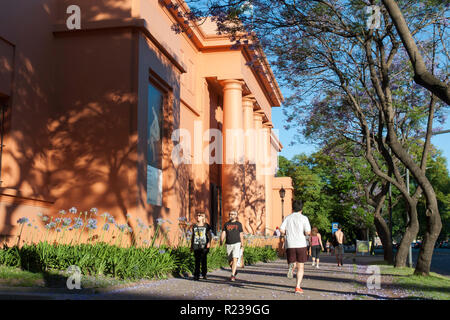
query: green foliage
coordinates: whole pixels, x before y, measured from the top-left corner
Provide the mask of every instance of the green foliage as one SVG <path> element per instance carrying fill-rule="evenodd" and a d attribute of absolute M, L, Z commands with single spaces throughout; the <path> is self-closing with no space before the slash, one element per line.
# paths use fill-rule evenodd
<path fill-rule="evenodd" d="M 426 174 L 435 191 L 438 203 L 439 212 L 441 216 L 442 224 L 442 229 L 438 240 L 446 240 L 450 235 L 450 178 L 446 163 L 446 158 L 442 156 L 442 152 L 432 147 L 427 162 L 427 169 Z M 393 237 L 399 241 L 406 227 L 406 215 L 407 209 L 404 201 L 401 197 L 400 192 L 394 187 L 392 189 L 393 199 L 400 198 L 400 201 L 394 202 L 393 213 Z M 421 239 L 427 228 L 426 217 L 425 213 L 426 209 L 426 200 L 424 196 L 419 199 L 418 208 L 419 228 L 418 239 Z M 413 194 L 416 190 L 418 184 L 410 173 L 410 193 Z M 419 156 L 419 151 L 415 150 L 412 145 L 413 155 Z"/>
<path fill-rule="evenodd" d="M 37 284 L 42 284 L 44 281 L 43 275 L 41 274 L 21 270 L 17 268 L 0 265 L 0 275 L 1 283 L 8 286 L 16 286 L 25 287 L 34 286 Z"/>
<path fill-rule="evenodd" d="M 329 156 L 323 152 L 318 152 L 308 156 L 301 154 L 296 156 L 291 160 L 281 157 L 279 163 L 279 175 L 290 176 L 293 180 L 295 198 L 304 201 L 304 214 L 309 218 L 311 226 L 316 226 L 324 239 L 324 242 L 331 237 L 331 222 L 340 222 L 343 226 L 343 230 L 349 242 L 364 238 L 367 228 L 373 228 L 373 215 L 366 203 L 363 190 L 360 183 L 369 179 L 371 175 L 369 167 L 363 159 L 355 157 L 342 158 Z"/>
<path fill-rule="evenodd" d="M 217 247 L 211 248 L 207 257 L 208 265 L 208 270 L 214 270 L 228 265 L 228 263 L 225 246 L 219 246 Z M 189 270 L 194 270 L 193 267 Z"/>
<path fill-rule="evenodd" d="M 367 205 L 363 190 L 365 184 L 374 177 L 369 166 L 363 157 L 326 156 L 325 152 L 320 151 L 309 156 L 303 154 L 295 156 L 292 161 L 280 156 L 278 176 L 288 176 L 293 179 L 294 191 L 294 198 L 304 200 L 304 214 L 308 216 L 311 224 L 318 227 L 319 231 L 326 240 L 331 236 L 331 222 L 340 222 L 343 226 L 343 231 L 351 243 L 356 239 L 365 239 L 367 231 L 374 232 L 373 209 Z M 432 147 L 427 162 L 427 175 L 436 193 L 443 226 L 440 239 L 447 239 L 450 234 L 450 179 L 446 164 L 446 160 L 439 151 Z M 400 241 L 406 226 L 406 210 L 404 201 L 400 193 L 396 188 L 392 186 L 393 212 L 393 235 L 395 240 Z M 419 239 L 427 227 L 425 211 L 425 197 L 421 197 L 418 206 L 420 229 L 418 235 Z M 421 146 L 411 145 L 411 152 L 416 158 L 420 158 Z M 382 213 L 387 222 L 390 222 L 387 198 Z M 410 174 L 410 193 L 413 194 L 418 186 Z M 403 173 L 406 169 L 400 168 Z"/>
<path fill-rule="evenodd" d="M 408 290 L 410 293 L 410 298 L 416 299 L 419 298 L 425 298 L 437 300 L 450 300 L 450 281 L 448 277 L 435 273 L 431 272 L 429 276 L 422 276 L 414 275 L 414 269 L 406 267 L 398 268 L 391 266 L 381 265 L 381 274 L 394 276 L 394 283 L 404 289 Z"/>
<path fill-rule="evenodd" d="M 246 264 L 250 265 L 255 263 L 259 261 L 266 262 L 273 261 L 277 259 L 277 255 L 276 251 L 270 248 L 269 249 L 262 247 L 246 247 L 244 251 L 244 264 Z"/>

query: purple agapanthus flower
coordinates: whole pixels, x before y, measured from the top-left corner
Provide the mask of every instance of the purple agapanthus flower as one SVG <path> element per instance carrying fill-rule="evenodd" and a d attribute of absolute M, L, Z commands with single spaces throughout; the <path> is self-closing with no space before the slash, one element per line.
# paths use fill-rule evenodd
<path fill-rule="evenodd" d="M 29 219 L 25 217 L 20 218 L 17 222 L 19 224 L 24 224 L 30 221 L 29 220 Z"/>

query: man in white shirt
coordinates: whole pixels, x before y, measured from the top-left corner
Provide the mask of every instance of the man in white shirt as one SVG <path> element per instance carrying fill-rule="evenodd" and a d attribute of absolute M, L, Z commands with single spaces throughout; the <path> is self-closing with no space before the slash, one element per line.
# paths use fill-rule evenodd
<path fill-rule="evenodd" d="M 295 291 L 295 293 L 304 293 L 300 286 L 303 278 L 304 270 L 304 264 L 307 260 L 307 247 L 306 236 L 310 236 L 311 227 L 308 218 L 302 214 L 303 204 L 301 200 L 295 200 L 293 203 L 293 213 L 286 217 L 281 226 L 280 229 L 282 235 L 286 235 L 286 244 L 285 244 L 287 259 L 289 267 L 288 277 L 292 278 L 292 272 L 296 265 L 297 269 L 297 281 Z"/>

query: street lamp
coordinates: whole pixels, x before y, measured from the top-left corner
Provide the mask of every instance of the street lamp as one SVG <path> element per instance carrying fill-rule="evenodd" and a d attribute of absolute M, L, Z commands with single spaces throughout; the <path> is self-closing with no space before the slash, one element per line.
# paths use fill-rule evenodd
<path fill-rule="evenodd" d="M 281 188 L 279 191 L 280 196 L 282 204 L 282 223 L 284 219 L 284 199 L 286 191 L 283 187 L 282 185 Z"/>
<path fill-rule="evenodd" d="M 390 224 L 389 222 L 390 234 L 390 241 L 393 246 L 392 224 L 392 191 L 391 184 L 389 181 L 389 216 Z"/>
<path fill-rule="evenodd" d="M 408 265 L 409 267 L 413 267 L 412 260 L 412 252 L 411 243 L 409 243 L 408 254 L 407 261 L 408 259 Z M 406 178 L 407 190 L 408 196 L 410 193 L 410 187 L 409 174 L 409 170 L 410 169 L 406 168 Z M 406 214 L 407 226 L 410 222 L 410 220 L 409 213 Z"/>

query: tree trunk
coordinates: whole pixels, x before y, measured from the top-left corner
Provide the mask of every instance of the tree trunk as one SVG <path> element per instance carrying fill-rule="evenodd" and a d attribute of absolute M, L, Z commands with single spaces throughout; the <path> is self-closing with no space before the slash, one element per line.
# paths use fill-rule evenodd
<path fill-rule="evenodd" d="M 421 187 L 426 198 L 427 231 L 420 251 L 418 260 L 415 271 L 416 274 L 428 275 L 430 271 L 431 261 L 435 243 L 438 237 L 442 227 L 442 224 L 437 202 L 436 194 L 432 186 L 425 173 L 419 166 L 415 164 L 411 157 L 403 148 L 397 139 L 392 124 L 388 124 L 388 139 L 390 147 L 399 160 L 408 168 L 419 185 Z M 388 113 L 393 114 L 389 107 Z"/>
<path fill-rule="evenodd" d="M 384 260 L 388 262 L 388 263 L 392 265 L 393 263 L 393 249 L 391 239 L 390 231 L 388 225 L 381 215 L 379 211 L 374 213 L 374 221 L 376 229 L 382 243 L 384 254 Z"/>
<path fill-rule="evenodd" d="M 398 250 L 396 256 L 396 260 L 395 267 L 406 267 L 406 263 L 409 251 L 409 247 L 411 246 L 412 241 L 416 238 L 419 228 L 418 218 L 417 213 L 417 201 L 413 204 L 406 204 L 408 208 L 408 212 L 410 219 L 409 223 L 404 234 Z"/>
<path fill-rule="evenodd" d="M 432 257 L 435 243 L 440 233 L 442 226 L 440 215 L 435 213 L 434 214 L 430 213 L 429 209 L 427 207 L 427 230 L 424 237 L 415 269 L 414 274 L 419 275 L 429 275 L 431 264 Z M 431 211 L 438 212 L 438 207 Z"/>
<path fill-rule="evenodd" d="M 414 81 L 436 95 L 443 101 L 448 104 L 450 104 L 450 88 L 445 82 L 441 81 L 431 73 L 427 69 L 421 54 L 402 14 L 400 9 L 394 0 L 382 0 L 394 24 L 404 46 L 410 58 L 414 71 Z"/>
<path fill-rule="evenodd" d="M 426 198 L 427 231 L 425 234 L 418 260 L 416 265 L 415 274 L 428 275 L 430 271 L 431 261 L 435 243 L 440 233 L 442 226 L 442 224 L 437 202 L 436 194 L 431 184 L 423 171 L 414 163 L 412 161 L 409 155 L 405 154 L 405 152 L 401 147 L 396 140 L 391 138 L 390 144 L 395 154 L 405 165 L 412 173 L 415 179 L 421 187 Z"/>

